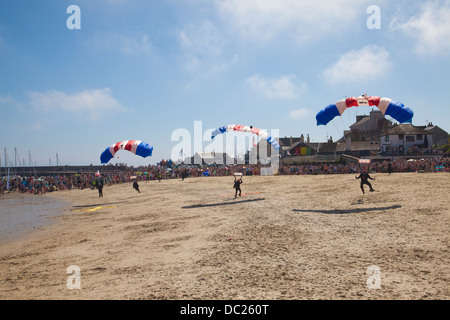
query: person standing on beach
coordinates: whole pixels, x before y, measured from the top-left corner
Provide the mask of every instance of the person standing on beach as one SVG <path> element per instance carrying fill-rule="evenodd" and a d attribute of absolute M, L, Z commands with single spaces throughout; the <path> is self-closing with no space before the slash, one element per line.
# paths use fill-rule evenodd
<path fill-rule="evenodd" d="M 388 165 L 388 169 L 387 170 L 390 175 L 392 171 L 392 165 L 390 162 Z"/>
<path fill-rule="evenodd" d="M 98 189 L 99 193 L 99 197 L 103 197 L 103 191 L 102 193 L 103 187 L 103 180 L 99 178 L 98 180 L 97 178 L 97 182 L 96 185 Z"/>
<path fill-rule="evenodd" d="M 363 193 L 364 194 L 365 194 L 364 187 L 365 184 L 369 186 L 371 192 L 375 191 L 372 186 L 370 182 L 368 181 L 369 179 L 374 180 L 376 179 L 374 178 L 373 178 L 369 175 L 367 171 L 364 170 L 360 175 L 355 178 L 357 179 L 361 179 L 361 183 L 360 186 Z"/>
<path fill-rule="evenodd" d="M 235 176 L 235 179 L 233 189 L 234 187 L 236 191 L 235 194 L 235 199 L 237 196 L 239 190 L 239 195 L 241 198 L 241 190 L 240 185 L 243 183 L 242 178 L 238 179 Z"/>

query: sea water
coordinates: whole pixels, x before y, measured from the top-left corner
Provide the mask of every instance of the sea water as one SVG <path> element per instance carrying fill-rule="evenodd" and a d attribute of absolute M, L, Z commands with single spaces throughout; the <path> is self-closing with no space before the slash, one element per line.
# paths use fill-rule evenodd
<path fill-rule="evenodd" d="M 62 214 L 67 203 L 59 199 L 46 195 L 35 195 L 8 194 L 0 196 L 0 245 L 21 237 L 27 234 L 52 223 L 51 217 Z"/>

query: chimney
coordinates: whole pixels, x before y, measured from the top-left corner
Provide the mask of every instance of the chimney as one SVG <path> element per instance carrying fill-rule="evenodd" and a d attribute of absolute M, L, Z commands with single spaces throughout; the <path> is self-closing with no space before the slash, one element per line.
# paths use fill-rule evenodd
<path fill-rule="evenodd" d="M 345 138 L 345 145 L 346 143 L 345 150 L 347 151 L 351 151 L 351 136 L 348 131 L 347 133 L 346 131 Z"/>
<path fill-rule="evenodd" d="M 293 143 L 293 139 L 291 135 L 290 140 L 290 145 L 289 143 L 290 147 Z"/>
<path fill-rule="evenodd" d="M 309 145 L 310 141 L 310 138 L 308 133 L 307 138 L 307 142 Z"/>

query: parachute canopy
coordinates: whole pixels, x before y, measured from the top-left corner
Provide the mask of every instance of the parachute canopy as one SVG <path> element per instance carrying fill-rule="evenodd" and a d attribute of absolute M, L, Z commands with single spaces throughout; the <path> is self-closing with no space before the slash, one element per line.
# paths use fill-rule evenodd
<path fill-rule="evenodd" d="M 265 139 L 275 150 L 279 150 L 281 148 L 275 138 L 271 137 L 266 131 L 256 128 L 252 126 L 236 125 L 227 125 L 229 126 L 224 126 L 217 129 L 212 132 L 212 136 L 211 139 L 214 139 L 217 135 L 222 133 L 235 131 L 237 132 L 241 132 L 252 133 L 257 135 L 262 138 L 260 139 Z"/>
<path fill-rule="evenodd" d="M 102 164 L 108 163 L 108 161 L 113 158 L 117 151 L 122 150 L 126 150 L 131 152 L 144 158 L 152 155 L 153 147 L 147 143 L 142 141 L 136 140 L 131 140 L 127 141 L 124 141 L 114 144 L 109 147 L 101 154 L 100 159 Z"/>
<path fill-rule="evenodd" d="M 358 97 L 351 97 L 337 102 L 328 106 L 316 115 L 317 125 L 325 125 L 337 116 L 341 116 L 346 109 L 351 107 L 368 106 L 376 106 L 384 115 L 388 115 L 396 120 L 400 123 L 411 123 L 414 114 L 413 111 L 402 103 L 393 100 L 389 98 L 382 98 L 374 96 L 368 97 L 366 95 Z"/>

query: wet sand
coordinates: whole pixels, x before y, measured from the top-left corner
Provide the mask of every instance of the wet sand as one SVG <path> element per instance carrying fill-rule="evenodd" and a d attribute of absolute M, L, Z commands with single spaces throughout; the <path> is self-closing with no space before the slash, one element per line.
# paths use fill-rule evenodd
<path fill-rule="evenodd" d="M 15 240 L 52 223 L 51 217 L 61 214 L 61 210 L 67 205 L 63 200 L 57 198 L 40 195 L 36 195 L 11 193 L 0 196 L 0 245 Z"/>
<path fill-rule="evenodd" d="M 377 192 L 362 194 L 354 175 L 334 175 L 265 177 L 255 176 L 243 178 L 243 197 L 234 199 L 233 177 L 208 177 L 140 183 L 141 193 L 137 193 L 130 183 L 106 187 L 102 199 L 95 190 L 76 190 L 54 193 L 50 195 L 70 203 L 60 216 L 54 217 L 55 223 L 18 240 L 0 246 L 0 299 L 207 299 L 305 300 L 310 299 L 450 299 L 449 254 L 450 215 L 447 197 L 450 193 L 449 175 L 445 173 L 396 173 L 372 175 L 377 178 L 372 183 Z M 67 268 L 72 265 L 79 266 L 81 289 L 67 289 Z M 367 281 L 371 275 L 366 272 L 371 265 L 379 268 L 380 289 L 369 289 Z"/>

